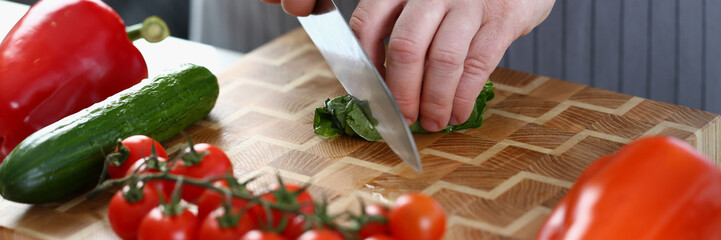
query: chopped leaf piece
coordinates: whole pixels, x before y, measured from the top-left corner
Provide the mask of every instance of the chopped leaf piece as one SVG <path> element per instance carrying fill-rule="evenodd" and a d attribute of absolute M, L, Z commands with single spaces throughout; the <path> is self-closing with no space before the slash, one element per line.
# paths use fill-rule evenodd
<path fill-rule="evenodd" d="M 345 95 L 326 100 L 324 106 L 316 109 L 313 124 L 315 133 L 322 136 L 330 138 L 340 135 L 359 136 L 368 141 L 376 141 L 381 139 L 376 129 L 377 121 L 373 119 L 369 108 L 367 102 L 361 101 L 350 95 Z M 458 125 L 449 125 L 444 129 L 440 131 L 445 133 L 472 128 L 477 128 L 481 126 L 483 121 L 483 114 L 486 108 L 486 103 L 494 98 L 494 87 L 491 81 L 487 81 L 477 99 L 473 110 L 467 121 Z M 409 127 L 412 133 L 430 133 L 422 128 L 418 121 Z"/>

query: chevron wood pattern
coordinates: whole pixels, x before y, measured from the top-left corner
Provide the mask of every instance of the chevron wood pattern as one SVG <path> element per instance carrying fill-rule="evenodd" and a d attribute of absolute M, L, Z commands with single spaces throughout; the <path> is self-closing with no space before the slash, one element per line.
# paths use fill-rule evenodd
<path fill-rule="evenodd" d="M 250 187 L 253 191 L 264 191 L 274 180 L 274 173 L 280 173 L 286 181 L 299 183 L 312 182 L 310 190 L 314 196 L 327 198 L 333 202 L 330 207 L 334 211 L 358 208 L 358 199 L 389 204 L 399 195 L 414 191 L 431 195 L 444 206 L 448 214 L 447 239 L 528 239 L 533 237 L 555 204 L 561 199 L 584 169 L 598 157 L 615 151 L 626 143 L 643 136 L 662 134 L 675 136 L 690 143 L 711 157 L 717 164 L 721 162 L 721 143 L 718 138 L 721 133 L 721 117 L 716 114 L 599 89 L 555 79 L 498 68 L 491 77 L 497 87 L 496 96 L 486 113 L 483 127 L 454 133 L 414 135 L 426 171 L 419 174 L 410 169 L 381 142 L 367 142 L 357 138 L 342 137 L 327 139 L 312 134 L 313 110 L 327 98 L 345 93 L 305 33 L 299 28 L 251 52 L 219 77 L 221 92 L 217 105 L 208 117 L 188 128 L 187 133 L 197 142 L 207 142 L 225 149 L 233 162 L 235 173 L 242 179 L 260 176 Z M 31 206 L 0 200 L 0 239 L 40 238 L 45 239 L 115 239 L 106 219 L 107 204 L 110 195 L 105 195 L 89 202 L 82 196 L 67 202 L 49 205 Z M 177 136 L 163 143 L 170 153 L 185 147 L 184 138 Z"/>

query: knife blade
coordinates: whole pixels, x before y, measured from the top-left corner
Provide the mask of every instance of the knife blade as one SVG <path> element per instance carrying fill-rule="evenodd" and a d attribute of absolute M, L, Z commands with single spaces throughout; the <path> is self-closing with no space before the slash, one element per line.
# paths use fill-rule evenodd
<path fill-rule="evenodd" d="M 298 17 L 299 21 L 330 67 L 347 92 L 362 101 L 368 101 L 371 113 L 378 122 L 377 131 L 390 148 L 396 154 L 415 171 L 422 172 L 422 167 L 417 149 L 409 129 L 398 107 L 381 76 L 361 46 L 355 35 L 348 25 L 332 0 L 318 0 L 312 14 L 305 17 Z"/>

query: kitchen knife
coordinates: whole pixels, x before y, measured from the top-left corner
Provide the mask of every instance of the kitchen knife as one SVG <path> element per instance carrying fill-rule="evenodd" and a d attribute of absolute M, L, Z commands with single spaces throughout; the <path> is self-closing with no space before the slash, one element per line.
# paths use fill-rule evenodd
<path fill-rule="evenodd" d="M 332 0 L 318 0 L 312 14 L 306 17 L 297 17 L 301 24 L 347 92 L 362 101 L 367 101 L 373 116 L 378 122 L 376 128 L 381 137 L 400 158 L 418 172 L 422 172 L 422 167 L 417 149 L 411 134 L 398 106 L 391 95 L 383 79 L 361 46 L 353 32 L 340 13 Z"/>

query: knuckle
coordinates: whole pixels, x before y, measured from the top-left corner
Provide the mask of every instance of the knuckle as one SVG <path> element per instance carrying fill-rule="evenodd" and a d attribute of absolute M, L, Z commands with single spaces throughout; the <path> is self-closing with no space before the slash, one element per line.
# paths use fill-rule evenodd
<path fill-rule="evenodd" d="M 457 105 L 463 107 L 471 105 L 475 105 L 475 103 L 476 97 L 457 95 L 454 98 L 453 103 L 454 101 L 454 106 Z"/>
<path fill-rule="evenodd" d="M 411 109 L 417 105 L 417 101 L 408 97 L 396 96 L 395 99 L 396 103 L 398 104 L 399 108 L 404 109 Z"/>
<path fill-rule="evenodd" d="M 354 32 L 363 32 L 361 31 L 368 27 L 368 20 L 370 16 L 366 10 L 363 7 L 359 6 L 354 11 L 349 21 L 349 24 L 351 28 Z"/>
<path fill-rule="evenodd" d="M 456 96 L 453 103 L 452 114 L 458 118 L 456 119 L 465 119 L 469 116 L 475 105 L 475 97 L 471 98 L 468 97 L 470 96 Z"/>
<path fill-rule="evenodd" d="M 425 115 L 438 115 L 439 111 L 436 110 L 446 107 L 445 104 L 443 104 L 440 102 L 436 100 L 428 100 L 423 103 L 423 108 Z"/>
<path fill-rule="evenodd" d="M 448 7 L 450 1 L 446 0 L 428 0 L 424 2 L 428 5 L 440 8 L 444 8 L 444 9 Z"/>
<path fill-rule="evenodd" d="M 424 102 L 421 107 L 421 114 L 422 118 L 429 119 L 433 120 L 433 121 L 441 123 L 449 121 L 450 111 L 439 111 L 440 107 L 440 106 L 435 105 L 435 103 L 428 102 Z M 447 107 L 445 108 L 442 109 L 451 109 Z"/>
<path fill-rule="evenodd" d="M 350 19 L 349 24 L 352 30 L 357 33 L 363 30 L 366 24 L 364 20 L 360 17 L 359 16 L 354 14 L 355 15 L 352 15 Z"/>
<path fill-rule="evenodd" d="M 424 55 L 422 48 L 419 43 L 415 40 L 405 37 L 393 37 L 389 40 L 388 51 L 388 58 L 389 62 L 394 62 L 404 64 L 417 63 L 423 61 Z"/>
<path fill-rule="evenodd" d="M 418 114 L 418 101 L 402 97 L 396 97 L 395 100 L 403 115 L 411 118 L 414 120 L 417 118 Z"/>
<path fill-rule="evenodd" d="M 471 56 L 466 59 L 464 65 L 464 73 L 474 78 L 485 78 L 486 75 L 494 70 L 495 66 L 488 58 L 480 56 Z"/>
<path fill-rule="evenodd" d="M 445 111 L 438 111 L 441 110 L 446 109 L 450 109 L 452 103 L 449 98 L 442 97 L 438 96 L 440 97 L 430 97 L 424 98 L 424 100 L 421 106 L 425 113 L 430 112 L 435 112 L 431 114 L 440 114 Z"/>
<path fill-rule="evenodd" d="M 446 48 L 442 48 L 433 52 L 429 57 L 429 61 L 431 65 L 440 65 L 437 67 L 446 68 L 444 69 L 453 68 L 458 68 L 462 65 L 465 55 L 459 51 Z"/>

